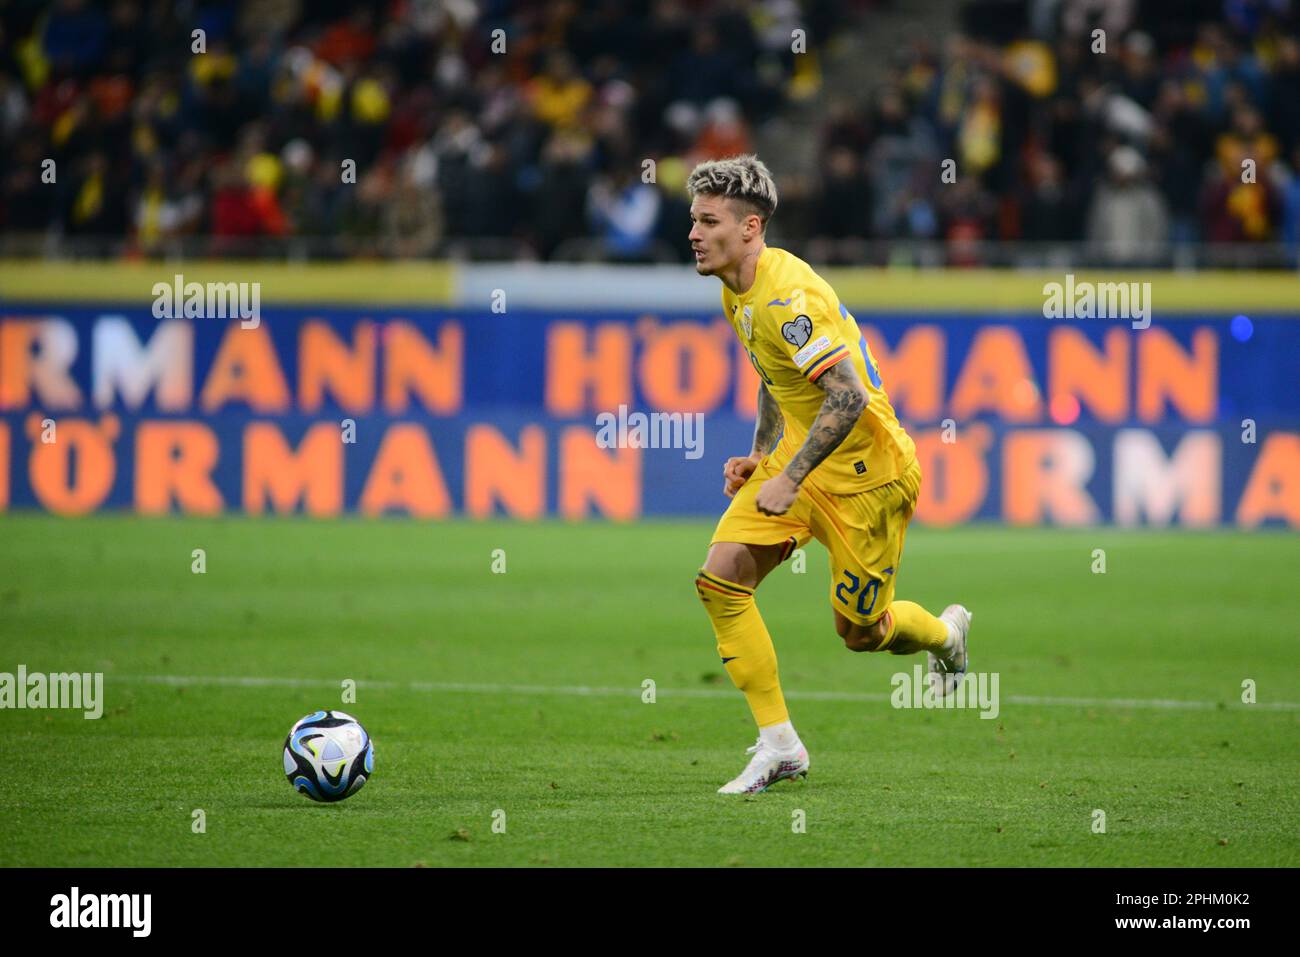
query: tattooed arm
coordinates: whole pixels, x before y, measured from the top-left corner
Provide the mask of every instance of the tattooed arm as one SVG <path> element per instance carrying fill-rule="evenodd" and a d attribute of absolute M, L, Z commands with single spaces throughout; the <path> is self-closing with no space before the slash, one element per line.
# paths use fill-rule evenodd
<path fill-rule="evenodd" d="M 765 515 L 784 515 L 800 494 L 800 486 L 807 477 L 850 434 L 867 404 L 867 390 L 851 361 L 841 360 L 826 371 L 816 382 L 826 394 L 809 434 L 784 471 L 763 483 L 753 504 Z"/>
<path fill-rule="evenodd" d="M 765 482 L 760 489 L 755 501 L 757 509 L 764 514 L 780 515 L 788 511 L 798 497 L 800 486 L 809 473 L 843 442 L 856 423 L 868 400 L 868 395 L 851 362 L 845 359 L 826 370 L 815 383 L 827 394 L 804 443 L 783 471 Z"/>
<path fill-rule="evenodd" d="M 751 458 L 760 459 L 772 451 L 784 425 L 784 420 L 778 404 L 768 391 L 765 384 L 760 383 L 757 401 L 757 413 Z"/>
<path fill-rule="evenodd" d="M 844 360 L 830 367 L 816 382 L 826 394 L 817 417 L 809 430 L 806 440 L 785 469 L 786 475 L 797 485 L 802 483 L 809 473 L 840 445 L 854 427 L 868 401 L 868 394 L 850 360 Z"/>

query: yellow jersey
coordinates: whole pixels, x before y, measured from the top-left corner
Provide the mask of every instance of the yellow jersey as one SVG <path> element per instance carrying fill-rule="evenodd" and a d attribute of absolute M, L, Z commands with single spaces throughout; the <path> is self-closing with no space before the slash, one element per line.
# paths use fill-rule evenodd
<path fill-rule="evenodd" d="M 870 397 L 851 433 L 809 476 L 825 491 L 836 494 L 863 492 L 896 480 L 915 458 L 915 444 L 902 427 L 885 392 L 878 366 L 851 315 L 830 286 L 807 263 L 781 248 L 765 247 L 760 254 L 752 287 L 738 296 L 723 285 L 723 308 L 763 383 L 782 411 L 784 431 L 772 455 L 771 466 L 782 470 L 803 444 L 826 395 L 815 383 L 828 369 L 842 361 L 852 361 Z"/>

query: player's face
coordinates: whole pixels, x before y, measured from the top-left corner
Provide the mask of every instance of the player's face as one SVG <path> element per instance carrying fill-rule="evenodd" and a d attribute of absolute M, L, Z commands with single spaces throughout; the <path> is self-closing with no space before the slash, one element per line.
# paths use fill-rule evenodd
<path fill-rule="evenodd" d="M 693 225 L 688 237 L 694 254 L 697 272 L 701 275 L 713 275 L 727 270 L 739 261 L 744 251 L 744 221 L 725 198 L 700 195 L 694 198 L 690 212 Z"/>

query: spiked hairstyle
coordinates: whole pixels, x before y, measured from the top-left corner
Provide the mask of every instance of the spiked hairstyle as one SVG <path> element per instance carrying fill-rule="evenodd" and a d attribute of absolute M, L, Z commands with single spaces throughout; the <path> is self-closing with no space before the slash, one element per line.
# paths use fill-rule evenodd
<path fill-rule="evenodd" d="M 720 196 L 742 202 L 758 215 L 765 229 L 768 221 L 776 209 L 778 200 L 775 184 L 768 168 L 755 155 L 747 154 L 721 159 L 702 162 L 693 169 L 687 180 L 687 190 L 692 198 L 698 195 Z"/>

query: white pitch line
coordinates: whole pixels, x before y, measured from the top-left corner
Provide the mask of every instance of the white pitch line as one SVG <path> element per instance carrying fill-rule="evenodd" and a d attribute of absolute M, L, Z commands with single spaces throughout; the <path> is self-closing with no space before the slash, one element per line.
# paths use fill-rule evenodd
<path fill-rule="evenodd" d="M 504 693 L 600 697 L 640 697 L 641 687 L 552 686 L 500 683 L 474 683 L 365 680 L 357 682 L 358 687 L 429 692 L 498 694 Z M 1239 710 L 1300 711 L 1300 702 L 1262 702 L 1251 705 L 1192 700 L 1006 695 L 1002 700 L 1009 704 L 1127 709 L 1182 710 Z M 336 680 L 237 676 L 117 675 L 110 673 L 104 677 L 111 681 L 182 686 L 284 687 L 321 687 L 338 688 L 340 683 Z M 892 696 L 884 693 L 792 690 L 785 692 L 785 697 L 793 699 L 871 703 L 890 701 Z M 670 697 L 733 698 L 739 693 L 732 689 L 680 689 L 656 688 L 656 694 Z"/>

